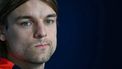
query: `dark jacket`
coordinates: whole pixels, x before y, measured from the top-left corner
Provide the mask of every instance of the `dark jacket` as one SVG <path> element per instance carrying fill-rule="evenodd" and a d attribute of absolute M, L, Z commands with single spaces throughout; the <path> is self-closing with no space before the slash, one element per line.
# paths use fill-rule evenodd
<path fill-rule="evenodd" d="M 14 65 L 12 69 L 22 69 L 16 65 Z"/>

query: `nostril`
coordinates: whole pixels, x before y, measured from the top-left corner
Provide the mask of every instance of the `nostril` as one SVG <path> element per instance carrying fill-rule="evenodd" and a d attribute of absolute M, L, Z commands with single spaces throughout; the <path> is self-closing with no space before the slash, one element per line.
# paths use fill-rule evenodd
<path fill-rule="evenodd" d="M 45 33 L 35 33 L 34 36 L 34 38 L 42 38 L 47 36 L 47 34 Z"/>

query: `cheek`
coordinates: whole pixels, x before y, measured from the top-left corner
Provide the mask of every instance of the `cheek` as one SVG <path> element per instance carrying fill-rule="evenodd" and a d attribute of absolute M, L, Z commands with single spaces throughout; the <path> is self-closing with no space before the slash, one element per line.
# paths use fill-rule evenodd
<path fill-rule="evenodd" d="M 17 41 L 24 41 L 29 37 L 31 36 L 31 31 L 30 30 L 26 30 L 15 27 L 11 28 L 9 28 L 6 35 L 7 39 L 7 40 L 11 40 L 14 41 L 12 40 Z"/>
<path fill-rule="evenodd" d="M 55 49 L 57 44 L 57 28 L 55 27 L 50 28 L 47 32 L 47 36 L 48 34 L 47 38 L 52 41 L 53 46 L 54 48 L 52 49 Z"/>
<path fill-rule="evenodd" d="M 6 34 L 6 37 L 9 47 L 8 51 L 9 49 L 9 53 L 22 55 L 24 51 L 24 50 L 26 47 L 25 43 L 26 44 L 29 42 L 26 42 L 30 39 L 28 38 L 30 34 L 29 31 L 25 31 L 19 30 L 17 28 L 15 29 L 9 29 Z M 25 47 L 22 47 L 23 46 Z"/>
<path fill-rule="evenodd" d="M 55 41 L 57 36 L 57 28 L 53 26 L 54 27 L 48 28 L 47 33 L 48 36 L 47 37 L 51 40 Z"/>

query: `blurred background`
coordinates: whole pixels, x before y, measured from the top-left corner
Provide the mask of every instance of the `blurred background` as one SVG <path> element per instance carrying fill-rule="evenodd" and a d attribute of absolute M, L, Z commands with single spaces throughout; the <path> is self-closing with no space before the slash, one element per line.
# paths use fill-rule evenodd
<path fill-rule="evenodd" d="M 122 33 L 122 4 L 121 0 L 57 0 L 58 2 L 59 13 L 58 20 L 58 46 L 56 51 L 52 58 L 46 65 L 46 69 L 122 69 L 121 64 L 122 64 L 121 60 L 122 56 Z"/>

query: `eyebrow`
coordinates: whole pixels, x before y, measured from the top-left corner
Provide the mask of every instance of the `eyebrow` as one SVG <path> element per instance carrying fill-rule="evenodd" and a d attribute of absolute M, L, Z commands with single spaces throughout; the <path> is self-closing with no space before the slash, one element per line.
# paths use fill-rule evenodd
<path fill-rule="evenodd" d="M 52 17 L 57 17 L 57 15 L 55 14 L 50 14 L 46 16 L 47 18 Z"/>
<path fill-rule="evenodd" d="M 15 21 L 19 20 L 20 19 L 32 19 L 32 17 L 30 16 L 20 16 L 16 18 Z M 54 12 L 54 14 L 50 14 L 45 17 L 47 18 L 53 17 L 57 17 L 57 16 Z"/>
<path fill-rule="evenodd" d="M 16 18 L 15 21 L 22 19 L 30 19 L 32 17 L 30 16 L 20 16 Z"/>

